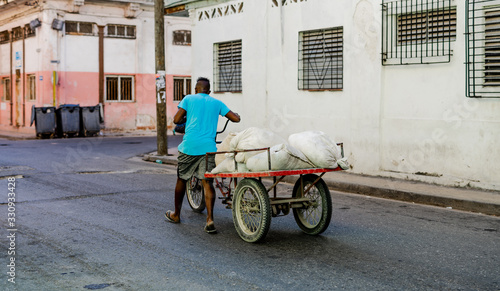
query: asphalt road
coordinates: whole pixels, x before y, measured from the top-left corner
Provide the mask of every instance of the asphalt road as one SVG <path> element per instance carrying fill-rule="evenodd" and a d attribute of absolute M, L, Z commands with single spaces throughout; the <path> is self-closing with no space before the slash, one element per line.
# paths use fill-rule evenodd
<path fill-rule="evenodd" d="M 445 209 L 342 193 L 332 192 L 334 211 L 330 227 L 321 236 L 309 236 L 301 232 L 291 215 L 273 218 L 270 231 L 262 243 L 250 244 L 241 240 L 234 229 L 231 211 L 217 201 L 215 215 L 218 235 L 208 235 L 203 230 L 205 215 L 192 212 L 185 201 L 181 224 L 172 224 L 165 221 L 163 213 L 172 207 L 176 168 L 168 165 L 144 162 L 136 156 L 156 150 L 156 137 L 101 138 L 10 141 L 0 139 L 0 218 L 4 226 L 0 240 L 2 246 L 0 290 L 309 290 L 500 290 L 500 218 Z M 9 271 L 14 257 L 15 285 Z M 280 191 L 290 191 L 291 185 L 283 185 Z M 8 197 L 16 200 L 9 208 Z M 7 220 L 14 211 L 16 220 Z"/>

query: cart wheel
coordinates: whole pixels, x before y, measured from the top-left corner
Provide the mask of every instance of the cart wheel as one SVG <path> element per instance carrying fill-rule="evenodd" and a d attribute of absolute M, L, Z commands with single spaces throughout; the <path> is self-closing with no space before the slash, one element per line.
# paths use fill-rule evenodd
<path fill-rule="evenodd" d="M 316 235 L 325 231 L 328 227 L 331 219 L 332 211 L 332 205 L 330 192 L 326 184 L 322 178 L 305 194 L 305 197 L 310 198 L 312 202 L 307 206 L 300 208 L 293 208 L 293 214 L 297 224 L 306 233 L 312 235 Z M 303 181 L 302 185 L 303 187 L 303 191 L 301 191 L 301 178 L 298 179 L 293 188 L 293 197 L 298 198 L 302 197 L 302 192 L 308 189 L 318 178 L 318 176 L 313 174 L 309 174 L 302 176 Z"/>
<path fill-rule="evenodd" d="M 190 206 L 193 210 L 195 212 L 201 213 L 206 208 L 204 193 L 203 185 L 201 180 L 193 176 L 190 180 L 187 181 L 186 189 L 187 199 Z"/>
<path fill-rule="evenodd" d="M 235 228 L 242 239 L 247 242 L 257 242 L 263 239 L 269 230 L 271 219 L 271 212 L 270 201 L 265 188 L 258 180 L 247 178 L 239 182 L 235 190 L 235 193 L 233 199 L 233 206 L 232 211 Z"/>

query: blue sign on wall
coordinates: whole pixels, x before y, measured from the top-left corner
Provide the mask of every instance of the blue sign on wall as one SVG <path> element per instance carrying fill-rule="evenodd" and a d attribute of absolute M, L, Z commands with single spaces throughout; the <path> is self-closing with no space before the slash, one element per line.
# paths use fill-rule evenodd
<path fill-rule="evenodd" d="M 17 52 L 15 53 L 16 69 L 20 69 L 22 66 L 21 56 L 21 52 Z"/>

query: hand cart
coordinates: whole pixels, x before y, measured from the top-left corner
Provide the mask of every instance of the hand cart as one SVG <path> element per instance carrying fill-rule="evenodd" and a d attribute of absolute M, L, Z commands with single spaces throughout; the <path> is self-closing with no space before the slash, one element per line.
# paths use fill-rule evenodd
<path fill-rule="evenodd" d="M 337 168 L 318 168 L 291 170 L 273 170 L 258 172 L 239 172 L 231 173 L 205 174 L 205 178 L 215 178 L 215 185 L 223 195 L 223 202 L 228 208 L 232 209 L 233 221 L 237 232 L 244 241 L 251 242 L 257 242 L 262 240 L 268 232 L 270 227 L 271 217 L 275 217 L 281 214 L 286 215 L 292 210 L 296 222 L 303 232 L 312 235 L 317 235 L 325 231 L 329 225 L 332 213 L 332 203 L 329 189 L 322 178 L 325 173 L 343 170 L 338 166 Z M 197 178 L 188 181 L 187 196 L 190 206 L 196 211 L 201 212 L 205 208 L 203 188 Z M 286 176 L 299 175 L 294 185 L 291 197 L 277 197 L 277 186 Z M 268 150 L 269 168 L 271 170 L 270 157 L 270 148 L 237 151 L 208 153 L 206 155 L 231 153 L 236 154 L 240 152 Z M 273 185 L 267 189 L 262 182 L 262 177 L 273 177 Z M 343 157 L 343 144 L 339 143 L 341 149 Z"/>

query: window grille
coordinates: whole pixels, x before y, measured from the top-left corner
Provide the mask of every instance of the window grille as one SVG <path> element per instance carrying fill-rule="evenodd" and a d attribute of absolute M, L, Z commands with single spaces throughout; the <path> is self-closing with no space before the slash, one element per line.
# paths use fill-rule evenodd
<path fill-rule="evenodd" d="M 191 45 L 191 31 L 187 30 L 179 30 L 173 32 L 173 44 L 176 45 L 187 45 L 187 46 Z"/>
<path fill-rule="evenodd" d="M 299 67 L 298 86 L 300 90 L 339 90 L 343 89 L 343 27 L 332 28 L 300 32 L 299 35 Z"/>
<path fill-rule="evenodd" d="M 94 33 L 96 32 L 95 24 L 94 23 L 86 22 L 80 22 L 66 21 L 65 24 L 65 33 L 67 34 L 80 35 L 88 35 L 93 36 L 98 34 Z"/>
<path fill-rule="evenodd" d="M 10 78 L 4 78 L 2 79 L 3 87 L 3 91 L 4 101 L 11 101 L 11 82 Z"/>
<path fill-rule="evenodd" d="M 178 77 L 174 78 L 174 86 L 173 101 L 180 101 L 187 95 L 191 94 L 191 79 L 189 78 L 176 78 Z"/>
<path fill-rule="evenodd" d="M 106 101 L 134 101 L 134 76 L 106 76 L 105 88 L 106 96 Z"/>
<path fill-rule="evenodd" d="M 214 78 L 215 92 L 242 92 L 242 43 L 241 39 L 236 41 L 235 41 L 214 44 Z"/>
<path fill-rule="evenodd" d="M 466 95 L 469 97 L 500 97 L 500 0 L 468 0 L 466 3 L 466 13 L 467 17 L 466 26 L 466 76 L 467 80 Z"/>
<path fill-rule="evenodd" d="M 36 99 L 36 75 L 32 74 L 27 76 L 28 82 L 27 94 L 28 94 L 27 99 L 30 101 L 35 101 Z"/>
<path fill-rule="evenodd" d="M 382 4 L 382 65 L 389 65 L 443 63 L 450 62 L 452 53 L 451 43 L 456 40 L 456 8 L 452 6 L 453 0 L 415 0 L 411 1 L 403 0 L 384 0 Z"/>
<path fill-rule="evenodd" d="M 9 31 L 5 30 L 5 31 L 0 32 L 0 44 L 8 43 L 10 39 L 10 35 Z"/>
<path fill-rule="evenodd" d="M 136 28 L 135 26 L 127 25 L 119 25 L 109 24 L 106 26 L 105 35 L 106 37 L 127 38 L 135 38 L 136 36 Z"/>
<path fill-rule="evenodd" d="M 23 39 L 23 28 L 19 27 L 16 27 L 12 29 L 13 37 L 13 41 L 19 40 Z"/>

